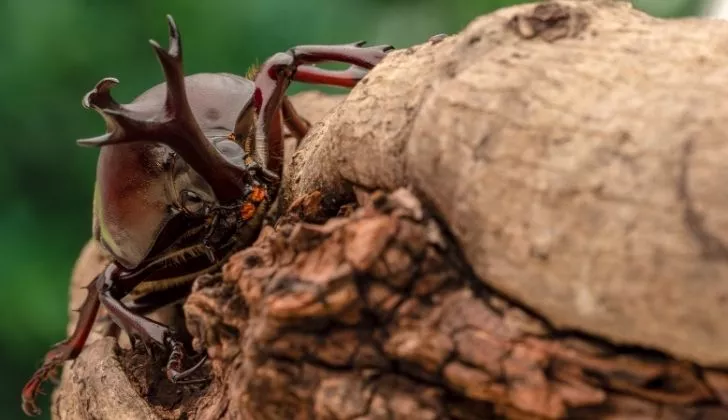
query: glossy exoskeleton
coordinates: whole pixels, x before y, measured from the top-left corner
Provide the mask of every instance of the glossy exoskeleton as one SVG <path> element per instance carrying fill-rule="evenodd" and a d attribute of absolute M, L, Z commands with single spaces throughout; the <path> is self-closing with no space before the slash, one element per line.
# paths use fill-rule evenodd
<path fill-rule="evenodd" d="M 29 416 L 40 413 L 34 401 L 43 382 L 53 376 L 65 361 L 77 358 L 93 326 L 99 307 L 103 305 L 114 323 L 125 330 L 134 341 L 139 339 L 148 346 L 158 346 L 169 354 L 165 372 L 169 381 L 180 382 L 197 366 L 183 370 L 184 349 L 180 335 L 172 329 L 145 316 L 156 309 L 183 300 L 189 292 L 194 278 L 218 268 L 231 253 L 251 243 L 263 223 L 264 217 L 276 197 L 281 179 L 283 158 L 283 122 L 297 139 L 302 139 L 310 125 L 297 114 L 284 93 L 292 81 L 352 87 L 383 58 L 391 46 L 364 47 L 362 42 L 342 45 L 312 45 L 295 47 L 286 52 L 273 55 L 249 78 L 224 73 L 183 76 L 181 36 L 169 15 L 169 46 L 167 51 L 151 40 L 166 81 L 148 90 L 129 104 L 121 105 L 112 98 L 110 90 L 118 81 L 112 78 L 104 78 L 83 99 L 83 106 L 97 111 L 105 120 L 107 131 L 104 135 L 77 141 L 84 146 L 102 146 L 98 160 L 94 199 L 94 236 L 111 257 L 111 263 L 91 282 L 74 331 L 70 337 L 54 346 L 22 391 L 22 408 Z M 329 61 L 348 63 L 347 70 L 327 70 L 314 65 Z"/>

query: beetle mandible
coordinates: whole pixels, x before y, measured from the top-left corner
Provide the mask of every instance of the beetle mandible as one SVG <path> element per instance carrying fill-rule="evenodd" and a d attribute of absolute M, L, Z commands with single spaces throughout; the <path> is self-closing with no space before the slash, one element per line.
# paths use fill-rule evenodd
<path fill-rule="evenodd" d="M 363 42 L 339 45 L 304 45 L 271 56 L 250 78 L 225 73 L 184 75 L 180 34 L 172 17 L 168 16 L 169 46 L 166 50 L 154 41 L 150 41 L 163 70 L 165 82 L 151 88 L 127 105 L 118 104 L 109 91 L 119 81 L 113 78 L 102 79 L 82 100 L 83 107 L 97 111 L 106 122 L 106 134 L 77 141 L 82 146 L 100 146 L 93 206 L 94 213 L 93 234 L 111 258 L 109 265 L 91 282 L 74 331 L 69 337 L 49 350 L 42 364 L 22 390 L 22 408 L 28 416 L 40 414 L 35 399 L 43 382 L 52 377 L 65 361 L 75 359 L 81 351 L 94 323 L 100 305 L 104 306 L 112 321 L 136 340 L 163 348 L 168 354 L 166 377 L 173 382 L 180 382 L 199 365 L 183 370 L 184 349 L 180 336 L 169 327 L 145 317 L 152 311 L 184 299 L 198 276 L 219 268 L 230 254 L 250 244 L 258 233 L 279 189 L 283 163 L 283 123 L 299 141 L 307 132 L 310 123 L 298 115 L 284 93 L 292 81 L 347 87 L 352 87 L 394 47 L 387 45 L 365 47 Z M 327 61 L 350 64 L 346 70 L 326 70 L 315 65 Z"/>

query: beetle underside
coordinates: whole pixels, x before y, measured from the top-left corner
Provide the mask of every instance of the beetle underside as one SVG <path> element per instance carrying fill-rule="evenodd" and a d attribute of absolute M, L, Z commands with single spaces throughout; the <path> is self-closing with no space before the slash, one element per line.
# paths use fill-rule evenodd
<path fill-rule="evenodd" d="M 391 50 L 391 46 L 363 47 L 363 42 L 353 44 L 300 46 L 272 56 L 257 70 L 253 82 L 233 75 L 217 74 L 183 76 L 181 37 L 174 22 L 168 15 L 170 45 L 166 51 L 152 40 L 152 45 L 162 66 L 166 81 L 163 88 L 153 88 L 129 105 L 121 105 L 112 98 L 110 90 L 118 81 L 112 78 L 104 78 L 84 97 L 83 105 L 100 113 L 107 124 L 107 134 L 79 141 L 80 145 L 101 146 L 95 200 L 95 235 L 112 257 L 112 262 L 89 285 L 76 327 L 72 335 L 52 348 L 22 391 L 23 410 L 29 415 L 40 414 L 35 399 L 43 382 L 53 376 L 65 361 L 76 358 L 84 346 L 102 303 L 115 324 L 124 329 L 132 340 L 141 340 L 148 348 L 159 347 L 167 353 L 166 376 L 170 381 L 181 384 L 204 360 L 185 370 L 185 352 L 180 333 L 144 316 L 157 309 L 185 298 L 193 281 L 201 274 L 219 269 L 229 255 L 251 243 L 255 239 L 278 192 L 282 172 L 283 152 L 283 123 L 299 141 L 307 133 L 309 124 L 297 114 L 284 93 L 292 81 L 347 87 L 352 87 Z M 235 120 L 210 122 L 216 114 L 199 112 L 201 101 L 221 102 L 214 110 L 236 116 Z M 347 70 L 325 70 L 315 64 L 331 61 L 351 64 Z M 212 95 L 213 87 L 224 82 L 239 87 Z M 231 108 L 232 104 L 241 105 L 239 110 Z M 121 300 L 131 296 L 129 304 Z"/>

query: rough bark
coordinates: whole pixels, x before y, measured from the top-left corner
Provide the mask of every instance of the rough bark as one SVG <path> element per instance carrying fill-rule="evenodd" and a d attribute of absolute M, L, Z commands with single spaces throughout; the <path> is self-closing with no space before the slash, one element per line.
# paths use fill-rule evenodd
<path fill-rule="evenodd" d="M 186 322 L 198 348 L 208 351 L 212 381 L 208 387 L 169 388 L 158 378 L 158 361 L 145 362 L 135 350 L 115 351 L 108 338 L 89 345 L 73 368 L 67 368 L 53 402 L 55 418 L 139 418 L 160 417 L 272 419 L 458 418 L 727 418 L 728 414 L 728 329 L 724 325 L 728 295 L 728 196 L 725 191 L 728 120 L 726 98 L 728 23 L 693 19 L 666 21 L 647 17 L 624 2 L 561 0 L 509 8 L 477 19 L 457 35 L 394 52 L 336 107 L 332 99 L 312 92 L 295 97 L 298 108 L 313 120 L 330 110 L 289 163 L 282 203 L 286 211 L 275 227 L 266 227 L 255 244 L 233 257 L 220 275 L 199 278 L 185 306 Z M 100 265 L 92 245 L 77 264 L 86 284 Z M 120 397 L 109 398 L 109 380 Z"/>

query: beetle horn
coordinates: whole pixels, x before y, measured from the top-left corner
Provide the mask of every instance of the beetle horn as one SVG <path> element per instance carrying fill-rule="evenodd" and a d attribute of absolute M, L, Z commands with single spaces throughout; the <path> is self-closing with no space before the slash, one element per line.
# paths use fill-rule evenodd
<path fill-rule="evenodd" d="M 173 18 L 168 15 L 169 35 L 169 48 L 165 51 L 156 41 L 150 40 L 163 69 L 166 82 L 166 98 L 163 108 L 156 112 L 149 112 L 133 105 L 120 105 L 111 96 L 110 89 L 119 82 L 114 78 L 104 78 L 88 93 L 84 96 L 82 103 L 85 108 L 92 108 L 101 114 L 107 124 L 107 133 L 97 137 L 78 140 L 77 143 L 84 146 L 101 146 L 137 142 L 149 142 L 165 144 L 174 150 L 197 172 L 209 183 L 218 199 L 224 202 L 236 199 L 242 195 L 246 184 L 250 182 L 250 175 L 247 170 L 230 162 L 220 154 L 206 137 L 195 119 L 189 104 L 186 94 L 182 61 L 182 49 L 180 36 Z"/>

